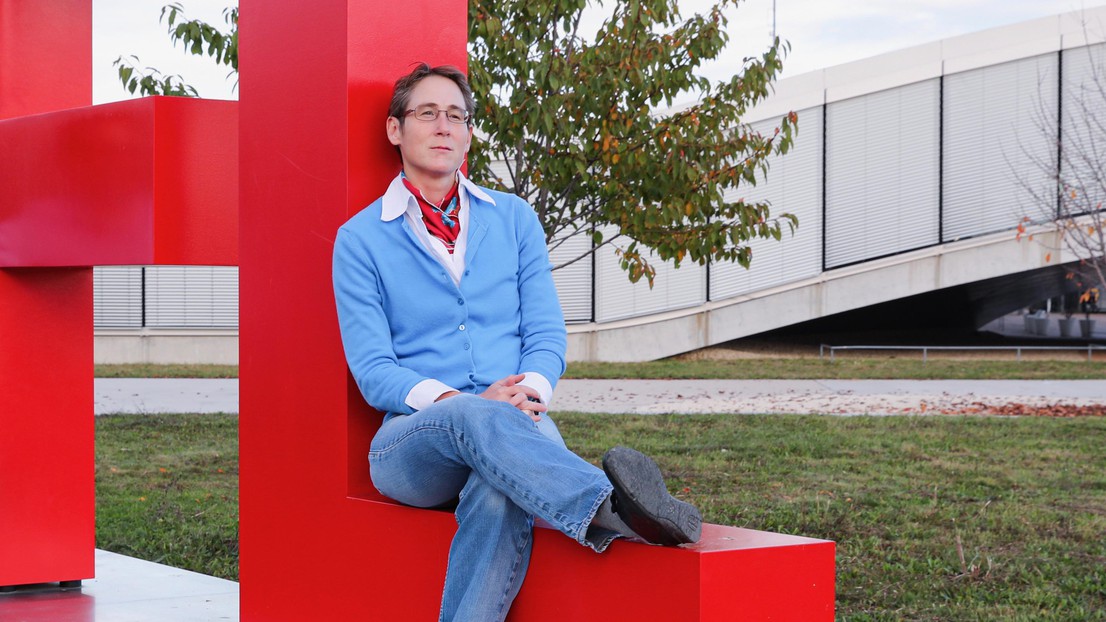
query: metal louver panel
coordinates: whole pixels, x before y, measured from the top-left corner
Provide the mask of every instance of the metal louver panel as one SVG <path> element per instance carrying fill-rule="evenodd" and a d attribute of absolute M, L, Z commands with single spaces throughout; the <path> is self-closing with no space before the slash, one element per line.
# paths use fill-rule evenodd
<path fill-rule="evenodd" d="M 793 236 L 785 222 L 781 240 L 757 239 L 751 241 L 752 263 L 748 270 L 735 263 L 712 263 L 710 273 L 710 295 L 712 300 L 719 300 L 815 275 L 821 271 L 822 212 L 822 169 L 823 115 L 822 106 L 798 112 L 798 131 L 791 149 L 786 155 L 771 157 L 767 177 L 755 186 L 742 185 L 725 193 L 726 200 L 744 199 L 751 201 L 769 200 L 774 214 L 788 212 L 798 216 L 799 225 Z M 778 123 L 773 119 L 752 124 L 754 130 L 765 134 L 773 132 Z"/>
<path fill-rule="evenodd" d="M 592 260 L 589 256 L 555 270 L 552 274 L 566 322 L 571 323 L 588 322 L 592 320 Z M 577 258 L 591 248 L 591 237 L 589 231 L 582 231 L 558 245 L 554 244 L 550 251 L 550 260 L 554 267 Z"/>
<path fill-rule="evenodd" d="M 94 326 L 98 328 L 142 328 L 142 268 L 138 266 L 107 266 L 93 268 Z"/>
<path fill-rule="evenodd" d="M 1055 126 L 1057 107 L 1057 54 L 1053 53 L 945 76 L 944 88 L 944 180 L 943 187 L 944 241 L 1014 228 L 1024 214 L 1037 219 L 1040 208 L 1033 196 L 1050 198 L 1054 204 L 1055 184 L 1051 179 L 1056 166 L 1055 131 L 1047 128 Z"/>
<path fill-rule="evenodd" d="M 566 323 L 577 323 L 592 321 L 592 272 L 590 256 L 555 270 L 552 274 Z M 555 240 L 550 246 L 550 261 L 555 268 L 579 256 L 591 246 L 590 234 L 583 232 L 559 244 Z M 490 163 L 491 173 L 496 176 L 505 184 L 512 184 L 512 176 L 505 162 L 498 160 Z"/>
<path fill-rule="evenodd" d="M 625 271 L 621 269 L 619 259 L 612 249 L 606 247 L 599 251 L 596 258 L 596 322 L 602 322 L 700 305 L 705 302 L 706 270 L 695 262 L 687 260 L 677 269 L 649 253 L 647 257 L 656 270 L 655 284 L 652 290 L 644 278 L 637 283 L 630 282 Z M 607 239 L 617 232 L 612 226 L 603 231 Z"/>
<path fill-rule="evenodd" d="M 1106 200 L 1103 192 L 1106 187 L 1106 43 L 1063 51 L 1063 82 L 1061 124 L 1061 180 L 1065 187 L 1065 212 L 1071 214 L 1083 213 L 1094 210 Z"/>
<path fill-rule="evenodd" d="M 826 267 L 831 268 L 934 244 L 938 241 L 939 81 L 933 79 L 829 104 L 827 109 L 826 150 Z"/>
<path fill-rule="evenodd" d="M 234 267 L 194 266 L 153 266 L 147 268 L 147 326 L 153 327 L 226 328 L 238 328 L 238 269 Z"/>
<path fill-rule="evenodd" d="M 512 186 L 513 182 L 513 177 L 511 174 L 511 170 L 503 160 L 493 160 L 489 166 L 491 174 L 497 178 L 499 182 L 508 187 Z M 494 183 L 483 184 L 482 180 L 477 182 L 481 185 L 495 187 Z"/>

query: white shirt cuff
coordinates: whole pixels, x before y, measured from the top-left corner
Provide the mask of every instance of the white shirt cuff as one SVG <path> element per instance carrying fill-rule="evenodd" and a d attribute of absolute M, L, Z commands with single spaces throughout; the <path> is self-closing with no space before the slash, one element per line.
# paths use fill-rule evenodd
<path fill-rule="evenodd" d="M 525 372 L 524 377 L 518 384 L 527 386 L 537 391 L 540 397 L 542 404 L 549 405 L 553 395 L 553 389 L 551 383 L 542 374 L 535 372 Z"/>
<path fill-rule="evenodd" d="M 457 390 L 435 379 L 426 379 L 416 384 L 410 391 L 405 399 L 405 403 L 417 412 L 431 405 L 442 395 L 447 392 Z"/>

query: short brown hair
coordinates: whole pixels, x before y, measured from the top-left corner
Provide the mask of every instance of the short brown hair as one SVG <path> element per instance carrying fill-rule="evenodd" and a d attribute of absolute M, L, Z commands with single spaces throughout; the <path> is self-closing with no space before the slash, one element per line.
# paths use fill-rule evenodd
<path fill-rule="evenodd" d="M 399 78 L 395 84 L 391 101 L 388 112 L 389 116 L 397 118 L 402 125 L 404 122 L 410 99 L 411 92 L 420 81 L 429 76 L 435 75 L 447 78 L 454 82 L 461 91 L 469 117 L 469 125 L 472 126 L 472 120 L 475 110 L 475 103 L 472 91 L 465 74 L 455 66 L 449 65 L 442 65 L 433 67 L 422 61 L 411 72 Z"/>

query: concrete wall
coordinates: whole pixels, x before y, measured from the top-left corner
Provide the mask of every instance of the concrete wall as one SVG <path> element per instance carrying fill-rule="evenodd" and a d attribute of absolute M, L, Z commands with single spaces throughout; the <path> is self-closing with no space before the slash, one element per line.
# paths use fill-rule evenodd
<path fill-rule="evenodd" d="M 146 329 L 99 329 L 95 331 L 94 346 L 94 360 L 96 364 L 129 364 L 140 363 L 163 364 L 219 364 L 238 365 L 238 329 Z"/>
<path fill-rule="evenodd" d="M 1035 235 L 1035 242 L 1020 241 L 1007 232 L 928 248 L 825 272 L 816 277 L 719 302 L 711 302 L 694 309 L 600 324 L 569 325 L 568 359 L 574 361 L 637 361 L 652 360 L 823 317 L 926 292 L 1038 269 L 1075 259 L 1056 249 L 1059 241 L 1054 233 L 1040 227 L 1029 232 Z"/>

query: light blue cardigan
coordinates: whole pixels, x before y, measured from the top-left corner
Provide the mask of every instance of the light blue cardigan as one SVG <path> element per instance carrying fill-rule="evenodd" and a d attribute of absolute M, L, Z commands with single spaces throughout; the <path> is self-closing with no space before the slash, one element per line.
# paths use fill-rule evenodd
<path fill-rule="evenodd" d="M 346 222 L 338 231 L 333 258 L 333 282 L 344 349 L 349 367 L 368 404 L 389 414 L 414 412 L 404 401 L 413 387 L 424 379 L 436 379 L 463 392 L 478 394 L 492 383 L 513 373 L 540 372 L 554 386 L 565 369 L 566 334 L 563 316 L 553 281 L 544 234 L 534 210 L 519 197 L 482 188 L 494 201 L 494 205 L 470 193 L 466 263 L 459 287 L 418 239 L 403 216 L 387 222 L 381 220 L 382 202 L 380 198 Z"/>

